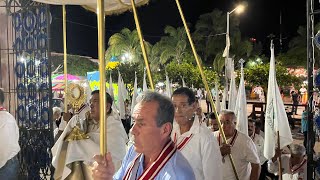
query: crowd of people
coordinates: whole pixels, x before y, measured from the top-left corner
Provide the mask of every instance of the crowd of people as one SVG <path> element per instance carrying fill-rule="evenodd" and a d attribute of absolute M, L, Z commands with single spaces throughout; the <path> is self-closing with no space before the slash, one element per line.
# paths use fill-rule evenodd
<path fill-rule="evenodd" d="M 113 98 L 106 92 L 107 103 L 106 108 L 107 117 L 106 121 L 107 155 L 99 155 L 100 139 L 100 130 L 99 126 L 100 114 L 99 91 L 92 91 L 89 102 L 85 102 L 76 112 L 71 108 L 63 114 L 60 108 L 53 108 L 54 124 L 56 128 L 55 134 L 55 144 L 51 150 L 53 156 L 52 163 L 55 169 L 54 174 L 54 179 L 93 179 L 97 180 L 108 179 L 127 179 L 133 180 L 137 179 L 174 180 L 232 180 L 237 179 L 244 180 L 273 179 L 279 174 L 277 159 L 283 159 L 282 163 L 283 169 L 282 180 L 307 179 L 305 149 L 303 145 L 293 144 L 282 150 L 277 149 L 275 156 L 271 159 L 266 159 L 263 154 L 264 144 L 264 135 L 259 121 L 249 120 L 248 125 L 248 136 L 236 129 L 236 116 L 234 112 L 227 110 L 222 110 L 219 114 L 221 128 L 219 132 L 219 123 L 214 113 L 203 114 L 195 93 L 189 88 L 183 87 L 175 90 L 170 99 L 156 92 L 146 91 L 140 94 L 131 116 L 133 123 L 129 133 L 127 134 L 118 113 L 113 107 Z M 20 149 L 18 142 L 18 128 L 14 118 L 3 108 L 4 94 L 0 89 L 0 115 L 1 119 L 0 124 L 0 139 L 2 143 L 7 142 L 9 147 L 4 156 L 0 155 L 0 179 L 14 179 L 18 168 L 16 157 Z M 226 138 L 226 143 L 221 133 L 222 129 Z M 11 132 L 16 132 L 14 137 Z M 7 139 L 13 139 L 9 143 Z"/>

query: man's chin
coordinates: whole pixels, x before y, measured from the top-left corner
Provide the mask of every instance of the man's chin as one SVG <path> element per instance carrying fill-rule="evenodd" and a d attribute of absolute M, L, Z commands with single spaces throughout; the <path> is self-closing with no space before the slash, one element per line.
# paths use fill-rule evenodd
<path fill-rule="evenodd" d="M 142 153 L 140 148 L 138 147 L 134 144 L 133 143 L 134 149 L 137 153 Z"/>

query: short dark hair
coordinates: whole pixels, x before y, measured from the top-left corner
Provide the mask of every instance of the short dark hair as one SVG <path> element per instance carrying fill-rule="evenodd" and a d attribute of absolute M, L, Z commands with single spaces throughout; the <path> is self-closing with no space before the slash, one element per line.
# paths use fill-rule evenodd
<path fill-rule="evenodd" d="M 5 99 L 4 92 L 0 87 L 0 104 L 3 104 Z"/>
<path fill-rule="evenodd" d="M 255 122 L 255 126 L 261 129 L 262 127 L 262 122 L 260 120 L 256 120 Z"/>
<path fill-rule="evenodd" d="M 214 113 L 213 112 L 209 113 L 209 117 L 208 115 L 209 119 L 216 119 L 216 117 Z"/>
<path fill-rule="evenodd" d="M 189 105 L 195 102 L 196 100 L 196 98 L 192 90 L 188 88 L 184 87 L 182 87 L 177 89 L 173 92 L 172 97 L 175 95 L 184 95 L 188 97 L 188 103 Z"/>
<path fill-rule="evenodd" d="M 109 112 L 106 113 L 110 114 L 112 111 L 113 99 L 110 94 L 106 92 L 106 98 L 107 104 L 108 102 L 110 104 L 110 108 Z M 95 90 L 91 92 L 91 95 L 98 94 L 99 94 L 99 90 Z"/>
<path fill-rule="evenodd" d="M 145 91 L 138 96 L 137 101 L 138 103 L 149 102 L 153 102 L 153 101 L 158 103 L 157 115 L 156 120 L 157 127 L 161 127 L 164 124 L 168 122 L 172 124 L 173 124 L 175 110 L 171 100 L 167 97 L 155 92 L 147 91 Z"/>
<path fill-rule="evenodd" d="M 251 122 L 249 123 L 253 123 L 253 125 L 256 125 L 256 121 L 252 119 L 248 119 L 248 123 Z"/>

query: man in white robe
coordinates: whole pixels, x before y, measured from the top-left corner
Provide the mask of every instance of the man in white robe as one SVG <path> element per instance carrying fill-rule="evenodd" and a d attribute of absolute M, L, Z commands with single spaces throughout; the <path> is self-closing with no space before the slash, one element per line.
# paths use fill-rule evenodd
<path fill-rule="evenodd" d="M 172 140 L 176 143 L 178 149 L 184 156 L 190 164 L 194 172 L 195 176 L 197 180 L 218 180 L 222 179 L 222 160 L 217 141 L 212 135 L 211 131 L 204 125 L 200 125 L 198 117 L 195 113 L 197 107 L 198 107 L 194 93 L 188 88 L 182 87 L 184 88 L 179 88 L 173 92 L 172 99 L 173 104 L 175 108 L 175 119 L 176 123 L 174 124 L 173 129 L 171 136 Z"/>
<path fill-rule="evenodd" d="M 99 120 L 100 115 L 99 96 L 99 90 L 91 92 L 90 107 L 90 118 L 87 117 L 85 120 L 80 119 L 77 115 L 71 118 L 65 129 L 55 144 L 52 149 L 53 158 L 52 163 L 56 170 L 54 176 L 55 179 L 70 179 L 70 177 L 74 168 L 72 163 L 79 162 L 83 162 L 85 165 L 83 175 L 85 179 L 92 179 L 90 167 L 93 161 L 93 157 L 95 154 L 99 154 L 100 135 Z M 127 135 L 121 122 L 118 113 L 114 112 L 111 107 L 112 105 L 112 97 L 107 93 L 106 95 L 107 101 L 107 105 L 106 109 L 107 115 L 106 135 L 107 139 L 107 150 L 112 153 L 115 167 L 119 168 L 126 152 L 126 144 L 128 140 Z M 72 141 L 68 140 L 72 131 L 79 121 L 81 128 L 89 137 L 89 139 L 75 140 Z"/>

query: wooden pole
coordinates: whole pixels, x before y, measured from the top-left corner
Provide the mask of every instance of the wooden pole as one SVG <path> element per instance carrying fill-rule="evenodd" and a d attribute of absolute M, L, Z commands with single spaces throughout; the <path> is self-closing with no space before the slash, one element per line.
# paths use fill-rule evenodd
<path fill-rule="evenodd" d="M 211 92 L 208 85 L 206 78 L 204 74 L 203 69 L 194 45 L 191 35 L 186 22 L 179 0 L 176 0 L 176 3 L 178 7 L 179 12 L 185 28 L 190 44 L 195 58 L 204 84 L 206 90 L 209 96 L 210 101 L 211 105 L 213 108 L 215 116 L 216 116 L 220 132 L 222 136 L 224 143 L 228 142 L 227 141 L 226 137 L 222 128 L 222 126 L 217 112 L 216 109 Z M 228 154 L 236 179 L 239 180 L 239 179 L 235 166 L 234 161 L 231 154 Z"/>
<path fill-rule="evenodd" d="M 282 180 L 282 165 L 281 154 L 278 158 L 279 172 L 279 180 Z M 276 148 L 280 149 L 280 135 L 278 130 L 277 133 L 277 143 L 278 147 Z"/>

